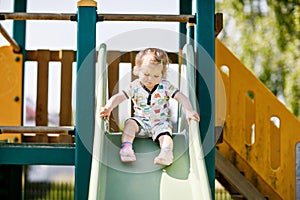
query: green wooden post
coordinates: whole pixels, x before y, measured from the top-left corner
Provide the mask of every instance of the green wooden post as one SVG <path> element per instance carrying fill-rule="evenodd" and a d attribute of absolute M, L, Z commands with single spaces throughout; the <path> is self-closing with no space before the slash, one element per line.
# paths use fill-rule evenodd
<path fill-rule="evenodd" d="M 191 14 L 192 12 L 192 0 L 180 0 L 180 14 Z M 179 37 L 179 49 L 182 49 L 183 47 L 186 43 L 186 37 L 183 36 L 187 33 L 186 23 L 180 23 L 179 26 L 179 32 L 181 33 Z"/>
<path fill-rule="evenodd" d="M 22 52 L 24 57 L 23 62 L 25 62 L 25 58 L 26 54 L 25 50 L 26 34 L 26 20 L 17 20 L 13 22 L 13 37 L 18 44 L 19 44 L 22 49 Z M 14 12 L 26 12 L 27 8 L 27 0 L 15 0 L 14 3 Z"/>
<path fill-rule="evenodd" d="M 214 185 L 215 177 L 215 67 L 214 63 L 215 57 L 215 44 L 214 25 L 214 21 L 215 1 L 201 0 L 197 0 L 196 3 L 196 49 L 197 69 L 198 71 L 196 81 L 197 79 L 197 98 L 199 103 L 201 120 L 200 125 L 201 138 L 203 145 L 203 149 L 205 157 L 206 165 L 212 193 L 213 199 L 215 195 L 215 183 Z"/>
<path fill-rule="evenodd" d="M 91 165 L 92 153 L 92 148 L 94 129 L 95 96 L 95 66 L 96 50 L 95 52 L 96 39 L 97 3 L 92 0 L 82 0 L 78 2 L 78 16 L 77 45 L 77 74 L 76 97 L 76 133 L 75 168 L 75 200 L 83 200 L 88 199 L 89 184 Z"/>

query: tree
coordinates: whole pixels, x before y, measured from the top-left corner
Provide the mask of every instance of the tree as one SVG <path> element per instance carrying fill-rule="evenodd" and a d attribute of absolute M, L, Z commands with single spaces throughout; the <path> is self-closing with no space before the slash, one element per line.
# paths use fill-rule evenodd
<path fill-rule="evenodd" d="M 262 0 L 219 0 L 216 4 L 216 8 L 217 12 L 222 12 L 224 17 L 224 28 L 219 37 L 240 59 L 276 96 L 285 102 L 287 107 L 300 119 L 300 26 L 300 4 L 299 0 L 276 0 L 272 1 Z"/>

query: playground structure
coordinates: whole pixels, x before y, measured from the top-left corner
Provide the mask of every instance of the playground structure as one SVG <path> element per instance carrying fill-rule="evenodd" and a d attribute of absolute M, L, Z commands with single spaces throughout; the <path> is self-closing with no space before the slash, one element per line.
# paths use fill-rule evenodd
<path fill-rule="evenodd" d="M 105 169 L 108 174 L 100 176 L 103 171 L 95 170 L 95 166 L 102 164 L 94 162 L 90 152 L 93 148 L 94 133 L 97 122 L 94 118 L 95 108 L 95 81 L 94 76 L 96 59 L 87 57 L 88 53 L 95 50 L 95 25 L 98 20 L 127 20 L 195 22 L 196 43 L 195 48 L 197 58 L 201 56 L 197 45 L 201 45 L 209 54 L 211 58 L 215 58 L 217 69 L 220 73 L 226 89 L 226 118 L 223 133 L 223 142 L 216 145 L 218 150 L 214 149 L 207 154 L 205 161 L 212 199 L 214 195 L 214 183 L 216 169 L 216 177 L 232 195 L 239 195 L 249 199 L 262 199 L 266 196 L 270 199 L 295 199 L 300 197 L 297 190 L 299 186 L 297 175 L 298 144 L 300 137 L 300 123 L 274 96 L 270 91 L 253 76 L 215 36 L 220 30 L 218 23 L 219 18 L 214 13 L 214 3 L 198 0 L 197 15 L 167 16 L 147 15 L 142 19 L 143 15 L 97 15 L 95 1 L 78 1 L 78 13 L 73 15 L 0 13 L 1 18 L 17 20 L 22 23 L 26 20 L 73 20 L 78 22 L 78 47 L 77 52 L 65 50 L 58 51 L 42 50 L 33 51 L 24 49 L 25 42 L 20 35 L 13 39 L 7 39 L 12 45 L 0 48 L 0 70 L 4 77 L 10 77 L 13 72 L 15 79 L 6 78 L 7 84 L 0 85 L 0 100 L 1 113 L 0 122 L 1 137 L 16 143 L 0 144 L 0 163 L 14 165 L 32 165 L 36 164 L 57 165 L 75 165 L 75 199 L 95 199 L 95 195 L 103 199 L 107 195 L 117 195 L 102 191 L 107 187 L 114 184 L 113 180 L 118 180 L 117 176 L 108 176 L 114 171 L 110 169 Z M 220 106 L 218 88 L 218 80 L 211 80 L 205 84 L 201 81 L 201 77 L 215 77 L 214 65 L 202 65 L 198 62 L 200 74 L 196 74 L 197 94 L 201 91 L 201 95 L 199 104 L 201 112 L 200 130 L 191 132 L 199 134 L 201 142 L 206 137 L 211 138 L 214 146 L 215 132 L 215 126 L 222 125 L 222 116 L 225 112 Z M 38 61 L 38 77 L 36 127 L 22 127 L 22 71 L 25 61 Z M 50 61 L 58 61 L 62 63 L 60 127 L 53 128 L 47 127 L 48 75 L 48 65 Z M 119 63 L 124 62 L 133 63 L 136 52 L 121 53 L 117 52 L 107 52 L 108 72 L 108 92 L 111 97 L 114 86 L 118 81 L 117 74 Z M 77 78 L 77 86 L 76 127 L 71 126 L 71 67 L 73 62 L 77 62 L 77 71 L 84 65 L 89 65 L 87 73 Z M 187 179 L 177 172 L 182 169 L 188 174 L 190 168 L 185 166 L 192 154 L 185 152 L 176 163 L 164 172 L 160 171 L 136 178 L 166 178 L 166 172 L 183 179 Z M 176 53 L 169 53 L 173 63 L 180 63 Z M 123 55 L 113 62 L 108 60 L 116 53 Z M 26 137 L 22 133 L 28 132 L 38 134 L 34 137 Z M 111 136 L 106 137 L 117 144 L 118 136 Z M 195 191 L 206 188 L 194 183 Z M 24 24 L 14 28 L 24 35 L 24 31 L 20 30 Z M 161 194 L 157 194 L 157 199 L 169 199 Z M 185 139 L 178 135 L 178 141 L 181 145 Z M 59 133 L 56 137 L 46 135 L 45 133 Z M 104 150 L 97 153 L 104 153 L 109 147 L 101 145 Z M 139 140 L 136 145 L 142 145 L 145 140 Z M 103 133 L 103 121 L 100 126 L 100 132 Z M 83 85 L 91 90 L 82 90 Z M 216 100 L 216 111 L 212 103 Z M 157 189 L 166 192 L 167 188 Z M 4 31 L 0 32 L 10 38 Z M 87 145 L 83 138 L 89 141 Z M 148 148 L 154 148 L 147 143 Z M 49 144 L 52 140 L 56 144 Z M 175 187 L 174 179 L 171 183 Z M 199 174 L 205 177 L 206 173 Z M 89 37 L 85 36 L 88 31 Z"/>

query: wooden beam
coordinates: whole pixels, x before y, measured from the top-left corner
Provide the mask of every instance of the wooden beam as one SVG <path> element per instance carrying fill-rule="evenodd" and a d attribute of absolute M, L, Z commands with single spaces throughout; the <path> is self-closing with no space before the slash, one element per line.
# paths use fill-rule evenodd
<path fill-rule="evenodd" d="M 103 19 L 103 21 L 147 21 L 166 22 L 187 22 L 194 21 L 195 18 L 194 15 L 164 15 L 138 14 L 100 14 L 99 13 L 98 18 Z"/>
<path fill-rule="evenodd" d="M 215 16 L 214 20 L 215 26 L 214 24 L 215 28 L 215 36 L 216 38 L 221 31 L 222 31 L 223 27 L 223 13 L 216 13 Z"/>
<path fill-rule="evenodd" d="M 98 21 L 145 21 L 168 22 L 194 22 L 196 16 L 192 15 L 171 15 L 143 14 L 98 14 Z M 73 13 L 22 13 L 18 12 L 20 13 L 0 13 L 0 19 L 9 20 L 63 20 L 69 20 L 76 21 L 77 15 Z"/>
<path fill-rule="evenodd" d="M 223 175 L 226 180 L 233 186 L 247 199 L 264 200 L 265 198 L 245 177 L 239 172 L 237 168 L 233 165 L 218 151 L 216 151 L 216 170 Z"/>
<path fill-rule="evenodd" d="M 48 77 L 49 79 L 48 72 L 48 66 L 50 59 L 50 51 L 46 50 L 38 50 L 38 66 L 37 89 L 37 93 L 36 114 L 36 125 L 39 126 L 47 126 L 48 124 Z"/>
<path fill-rule="evenodd" d="M 45 126 L 0 126 L 0 134 L 7 133 L 33 133 L 37 134 L 50 133 L 69 133 L 74 135 L 74 130 L 76 129 L 72 126 L 53 127 Z"/>
<path fill-rule="evenodd" d="M 61 86 L 60 107 L 60 123 L 58 123 L 62 126 L 70 126 L 72 122 L 72 71 L 72 65 L 74 60 L 73 59 L 74 55 L 73 54 L 73 50 L 62 50 L 61 53 Z"/>

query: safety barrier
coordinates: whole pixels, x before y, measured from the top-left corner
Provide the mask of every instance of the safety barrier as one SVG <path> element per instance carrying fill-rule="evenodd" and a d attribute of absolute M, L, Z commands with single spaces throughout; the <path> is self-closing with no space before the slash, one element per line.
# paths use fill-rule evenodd
<path fill-rule="evenodd" d="M 296 153 L 297 151 L 296 146 L 300 140 L 300 122 L 244 65 L 218 40 L 216 40 L 216 64 L 222 75 L 226 87 L 227 103 L 226 123 L 224 129 L 224 143 L 218 146 L 223 155 L 235 165 L 239 170 L 243 172 L 246 178 L 265 195 L 272 199 L 295 199 L 296 193 Z"/>
<path fill-rule="evenodd" d="M 52 51 L 54 50 L 26 50 L 26 61 L 37 62 L 37 95 L 35 112 L 35 124 L 37 127 L 48 126 L 49 123 L 48 102 L 49 69 L 49 62 L 61 62 L 61 75 L 60 79 L 61 85 L 60 94 L 60 98 L 59 126 L 74 126 L 72 111 L 72 69 L 73 62 L 76 62 L 76 51 L 70 50 Z M 119 79 L 120 63 L 130 63 L 133 67 L 136 53 L 138 52 L 131 52 L 109 51 L 107 56 L 109 88 L 108 87 L 109 97 L 111 96 L 119 90 Z M 41 134 L 36 134 L 37 131 L 32 131 L 30 135 L 27 134 L 23 135 L 23 142 L 52 143 L 74 143 L 74 134 L 58 134 L 56 131 L 56 135 L 51 134 L 49 137 L 49 133 L 54 133 L 49 130 L 50 132 L 45 131 Z M 111 130 L 116 132 L 120 131 L 119 114 L 118 108 L 115 108 L 111 117 Z M 172 63 L 178 63 L 178 55 L 175 53 L 170 53 L 169 56 Z M 25 129 L 19 128 L 17 132 L 30 133 Z M 17 114 L 21 116 L 21 111 Z M 20 142 L 20 138 L 16 141 Z"/>

